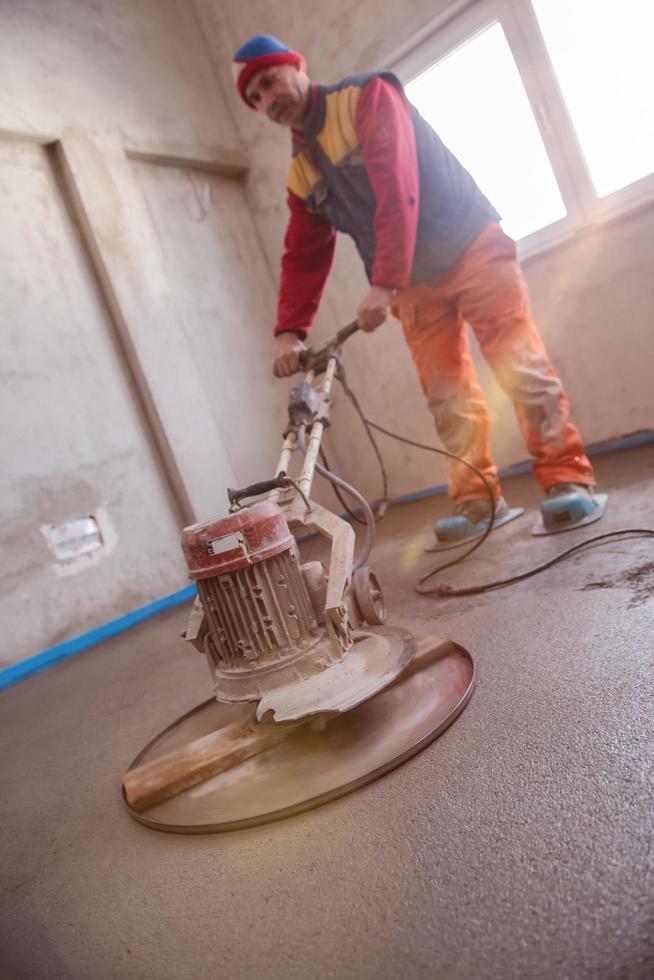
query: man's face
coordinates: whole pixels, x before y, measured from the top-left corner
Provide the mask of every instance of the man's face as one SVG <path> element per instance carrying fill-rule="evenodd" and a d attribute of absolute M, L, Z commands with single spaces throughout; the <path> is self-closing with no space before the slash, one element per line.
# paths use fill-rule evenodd
<path fill-rule="evenodd" d="M 310 92 L 310 82 L 308 76 L 294 64 L 282 64 L 269 67 L 254 75 L 246 87 L 246 95 L 251 104 L 260 112 L 265 113 L 271 121 L 287 127 L 299 127 L 305 114 Z"/>

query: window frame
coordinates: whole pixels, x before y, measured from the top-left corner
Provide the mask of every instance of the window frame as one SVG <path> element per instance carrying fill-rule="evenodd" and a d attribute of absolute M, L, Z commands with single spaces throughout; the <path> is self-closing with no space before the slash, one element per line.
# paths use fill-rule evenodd
<path fill-rule="evenodd" d="M 455 4 L 450 19 L 443 23 L 443 15 L 421 32 L 420 36 L 391 56 L 390 67 L 405 84 L 494 24 L 499 23 L 504 31 L 567 212 L 565 216 L 518 240 L 518 253 L 521 259 L 537 254 L 573 237 L 583 230 L 640 207 L 654 198 L 654 172 L 602 197 L 597 196 L 589 170 L 533 8 L 530 0 L 479 0 L 460 9 L 461 4 Z"/>

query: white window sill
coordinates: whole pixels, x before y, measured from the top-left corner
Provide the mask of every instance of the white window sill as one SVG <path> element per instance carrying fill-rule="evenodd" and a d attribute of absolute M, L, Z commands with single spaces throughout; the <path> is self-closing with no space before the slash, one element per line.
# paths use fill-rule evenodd
<path fill-rule="evenodd" d="M 623 204 L 618 208 L 603 208 L 594 217 L 573 223 L 570 219 L 565 219 L 548 228 L 540 230 L 516 242 L 517 254 L 520 263 L 527 265 L 534 260 L 556 250 L 561 247 L 597 234 L 609 226 L 629 220 L 642 212 L 654 209 L 654 196 L 636 197 L 628 204 Z"/>

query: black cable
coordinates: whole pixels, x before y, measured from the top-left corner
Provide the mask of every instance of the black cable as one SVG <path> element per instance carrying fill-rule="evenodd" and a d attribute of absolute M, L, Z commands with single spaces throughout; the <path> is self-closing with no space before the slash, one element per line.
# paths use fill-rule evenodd
<path fill-rule="evenodd" d="M 433 586 L 428 589 L 423 588 L 423 584 L 440 572 L 461 562 L 481 546 L 492 530 L 495 517 L 495 500 L 491 487 L 481 472 L 467 461 L 446 450 L 420 443 L 392 432 L 365 417 L 356 397 L 347 384 L 344 371 L 339 364 L 341 370 L 337 375 L 346 394 L 364 422 L 367 431 L 374 429 L 396 440 L 411 446 L 445 456 L 465 465 L 481 479 L 491 502 L 492 508 L 491 518 L 485 531 L 475 542 L 472 547 L 454 560 L 439 565 L 418 580 L 416 591 L 422 595 L 432 595 L 442 597 L 452 597 L 474 595 L 505 587 L 533 576 L 549 568 L 573 554 L 591 545 L 601 541 L 627 535 L 642 537 L 654 537 L 654 529 L 630 528 L 613 531 L 594 536 L 567 549 L 545 562 L 526 571 L 502 580 L 497 580 L 477 586 L 455 588 L 446 584 Z"/>
<path fill-rule="evenodd" d="M 437 573 L 455 565 L 467 558 L 483 544 L 492 530 L 495 522 L 496 510 L 496 502 L 493 490 L 483 473 L 468 461 L 446 450 L 420 443 L 393 433 L 373 422 L 365 416 L 356 396 L 347 383 L 344 366 L 339 362 L 337 377 L 350 401 L 359 415 L 370 438 L 378 449 L 371 430 L 374 429 L 390 437 L 419 449 L 436 453 L 463 464 L 475 474 L 481 481 L 488 496 L 491 507 L 491 514 L 486 528 L 480 536 L 475 539 L 471 547 L 456 558 L 439 565 L 424 577 L 420 579 L 416 588 L 420 594 L 431 594 L 421 589 L 422 584 Z"/>
<path fill-rule="evenodd" d="M 480 536 L 475 539 L 471 547 L 456 558 L 438 565 L 419 580 L 416 586 L 416 591 L 423 595 L 440 594 L 437 590 L 426 590 L 422 588 L 423 584 L 438 573 L 459 563 L 468 557 L 485 542 L 492 530 L 495 522 L 496 506 L 495 498 L 491 487 L 487 480 L 481 472 L 469 462 L 448 451 L 416 442 L 400 436 L 387 430 L 368 419 L 368 424 L 373 428 L 394 439 L 424 450 L 434 452 L 464 464 L 480 478 L 484 485 L 491 504 L 491 516 L 486 528 Z M 452 595 L 451 590 L 447 595 Z"/>
<path fill-rule="evenodd" d="M 473 595 L 505 587 L 544 571 L 560 561 L 564 560 L 577 551 L 606 539 L 627 535 L 642 537 L 654 537 L 654 529 L 629 528 L 596 535 L 560 553 L 548 561 L 527 571 L 503 580 L 499 580 L 483 585 L 456 589 L 447 585 L 437 585 L 428 590 L 422 590 L 417 586 L 417 591 L 423 595 L 438 595 L 443 597 Z M 434 574 L 433 572 L 419 581 L 419 585 Z"/>
<path fill-rule="evenodd" d="M 358 413 L 377 458 L 382 478 L 382 496 L 377 505 L 380 520 L 382 519 L 389 503 L 388 477 L 381 451 L 366 417 L 362 410 L 357 397 L 349 386 L 347 380 L 345 369 L 340 360 L 337 364 L 336 376 L 344 391 Z"/>
<path fill-rule="evenodd" d="M 356 500 L 362 507 L 366 520 L 366 537 L 362 548 L 356 556 L 353 562 L 352 571 L 355 572 L 364 566 L 373 548 L 375 539 L 375 519 L 370 505 L 366 498 L 355 488 L 340 477 L 330 471 L 324 469 L 316 460 L 314 463 L 315 471 L 342 489 Z M 306 438 L 306 427 L 303 423 L 297 430 L 297 445 L 306 458 L 308 450 Z"/>
<path fill-rule="evenodd" d="M 296 491 L 299 495 L 303 501 L 309 513 L 311 512 L 311 504 L 309 500 L 297 482 L 286 475 L 285 474 L 285 479 L 288 485 L 292 486 Z"/>
<path fill-rule="evenodd" d="M 356 515 L 350 508 L 341 493 L 339 488 L 333 483 L 330 484 L 340 504 L 351 519 L 362 526 L 366 524 L 365 520 Z M 324 450 L 321 446 L 320 451 L 320 455 L 324 468 L 331 473 L 332 471 Z"/>

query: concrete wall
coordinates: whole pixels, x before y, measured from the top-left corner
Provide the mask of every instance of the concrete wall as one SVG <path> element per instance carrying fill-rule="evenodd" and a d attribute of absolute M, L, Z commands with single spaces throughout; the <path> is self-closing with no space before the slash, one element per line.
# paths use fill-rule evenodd
<path fill-rule="evenodd" d="M 275 455 L 285 392 L 273 387 L 262 367 L 273 355 L 268 326 L 274 301 L 272 281 L 238 178 L 245 165 L 192 5 L 170 0 L 0 0 L 0 60 L 4 68 L 0 109 L 0 188 L 3 339 L 0 366 L 2 405 L 0 511 L 2 515 L 0 602 L 4 640 L 0 664 L 10 663 L 126 613 L 188 583 L 178 544 L 181 525 L 224 512 L 224 487 L 262 476 Z M 44 535 L 46 527 L 89 515 L 97 516 L 105 542 L 100 550 L 71 562 L 56 559 Z M 266 355 L 253 365 L 250 352 L 261 347 Z"/>
<path fill-rule="evenodd" d="M 287 387 L 269 380 L 276 281 L 285 223 L 284 183 L 289 138 L 238 103 L 229 66 L 234 47 L 255 31 L 274 31 L 307 54 L 314 77 L 325 81 L 379 64 L 449 6 L 445 0 L 333 2 L 272 4 L 209 0 L 0 0 L 0 57 L 3 67 L 0 130 L 3 294 L 2 387 L 4 473 L 0 493 L 3 524 L 0 605 L 4 630 L 3 663 L 11 662 L 105 622 L 186 584 L 178 546 L 179 525 L 222 512 L 224 487 L 263 476 L 274 464 Z M 651 426 L 653 404 L 651 307 L 654 211 L 646 211 L 587 233 L 526 264 L 536 312 L 589 442 Z M 398 326 L 390 322 L 377 335 L 352 339 L 347 358 L 350 377 L 369 413 L 383 424 L 420 439 L 435 439 Z M 380 490 L 374 461 L 348 405 L 339 401 L 328 443 L 334 464 L 371 496 Z M 350 320 L 366 285 L 354 248 L 344 239 L 317 323 L 317 338 Z M 102 551 L 72 565 L 55 561 L 41 529 L 89 513 L 99 517 L 106 540 Z M 443 482 L 445 470 L 436 459 L 384 442 L 394 495 Z M 525 458 L 510 410 L 480 365 L 493 416 L 493 442 L 500 465 Z"/>
<path fill-rule="evenodd" d="M 37 145 L 0 144 L 0 263 L 3 273 L 0 315 L 3 323 L 1 404 L 2 434 L 1 544 L 2 568 L 0 584 L 3 631 L 2 663 L 9 662 L 139 606 L 182 584 L 175 513 L 146 432 L 145 421 L 112 336 L 110 319 L 89 270 L 82 243 L 61 197 L 47 152 Z M 57 561 L 44 533 L 49 526 L 91 515 L 97 518 L 104 541 L 102 549 L 71 561 Z"/>
<path fill-rule="evenodd" d="M 566 244 L 524 264 L 536 315 L 556 367 L 563 376 L 577 421 L 589 443 L 651 427 L 654 414 L 652 302 L 654 289 L 651 273 L 654 244 L 654 210 L 649 209 L 614 224 L 587 230 Z M 288 157 L 288 136 L 247 110 L 233 93 L 229 64 L 234 48 L 253 33 L 272 32 L 305 54 L 314 79 L 327 82 L 357 71 L 385 66 L 392 53 L 415 37 L 437 17 L 461 10 L 466 4 L 436 0 L 362 0 L 356 4 L 343 0 L 311 4 L 296 2 L 274 5 L 255 0 L 245 4 L 212 0 L 195 0 L 219 79 L 236 126 L 251 155 L 252 165 L 248 180 L 248 198 L 273 268 L 278 269 L 285 223 L 284 180 Z M 389 427 L 433 443 L 435 436 L 398 325 L 390 322 L 372 337 L 354 338 L 348 351 L 348 370 L 370 415 Z M 345 240 L 337 248 L 337 259 L 316 325 L 319 336 L 350 320 L 367 286 L 351 244 Z M 344 475 L 373 496 L 379 485 L 371 453 L 364 447 L 359 428 L 347 423 L 349 409 L 337 407 L 334 431 L 338 440 L 332 452 Z M 418 490 L 445 481 L 445 469 L 438 459 L 384 441 L 392 491 L 396 494 Z M 476 352 L 477 363 L 492 415 L 492 443 L 498 465 L 505 466 L 527 458 L 507 399 L 499 390 Z"/>

